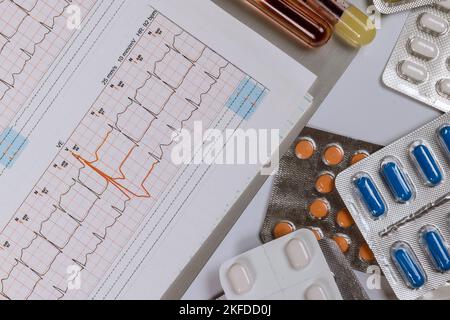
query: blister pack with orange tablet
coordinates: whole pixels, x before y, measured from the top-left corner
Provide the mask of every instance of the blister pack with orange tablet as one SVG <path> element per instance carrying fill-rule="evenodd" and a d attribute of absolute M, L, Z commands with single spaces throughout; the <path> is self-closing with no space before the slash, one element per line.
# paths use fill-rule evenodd
<path fill-rule="evenodd" d="M 348 260 L 352 268 L 365 272 L 370 265 L 376 264 L 373 254 L 367 245 L 335 188 L 335 178 L 342 171 L 355 164 L 381 148 L 377 145 L 306 127 L 293 145 L 280 161 L 280 169 L 275 180 L 271 199 L 261 233 L 261 240 L 266 243 L 302 228 L 307 228 L 313 231 L 318 239 L 324 237 L 332 239 L 337 243 Z"/>
<path fill-rule="evenodd" d="M 223 264 L 220 269 L 220 281 L 226 296 L 228 300 L 257 300 L 266 299 L 275 300 L 279 299 L 296 300 L 343 300 L 331 271 L 322 252 L 314 233 L 307 229 L 303 229 L 231 259 Z"/>

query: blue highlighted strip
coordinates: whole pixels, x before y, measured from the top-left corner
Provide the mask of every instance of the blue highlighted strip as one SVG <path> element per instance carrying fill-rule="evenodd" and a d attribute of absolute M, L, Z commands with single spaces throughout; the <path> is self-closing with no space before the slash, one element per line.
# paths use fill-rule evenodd
<path fill-rule="evenodd" d="M 240 83 L 233 94 L 229 98 L 226 103 L 226 107 L 227 107 L 236 114 L 243 119 L 248 120 L 256 111 L 258 107 L 261 103 L 265 97 L 267 92 L 265 88 L 252 79 L 246 76 Z"/>
<path fill-rule="evenodd" d="M 25 147 L 27 146 L 28 142 L 26 138 L 17 132 L 13 128 L 9 128 L 4 130 L 0 136 L 0 164 L 7 168 L 11 168 Z"/>

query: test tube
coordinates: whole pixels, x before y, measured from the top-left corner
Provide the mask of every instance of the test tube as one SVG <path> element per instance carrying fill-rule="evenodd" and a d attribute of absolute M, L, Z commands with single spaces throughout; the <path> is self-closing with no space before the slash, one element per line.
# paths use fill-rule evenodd
<path fill-rule="evenodd" d="M 298 0 L 246 0 L 251 4 L 262 12 L 271 19 L 282 26 L 304 44 L 311 48 L 319 47 L 328 42 L 332 34 L 332 27 L 329 22 L 308 7 L 295 2 Z"/>
<path fill-rule="evenodd" d="M 368 44 L 372 42 L 376 35 L 376 27 L 369 17 L 356 7 L 344 0 L 293 0 L 298 3 L 298 7 L 308 6 L 313 10 L 326 19 L 335 29 L 335 33 L 347 43 L 354 47 L 360 47 Z"/>

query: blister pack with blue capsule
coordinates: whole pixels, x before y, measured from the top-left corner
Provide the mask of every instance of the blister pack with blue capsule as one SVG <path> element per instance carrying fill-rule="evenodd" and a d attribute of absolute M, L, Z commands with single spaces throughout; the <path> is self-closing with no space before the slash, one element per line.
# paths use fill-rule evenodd
<path fill-rule="evenodd" d="M 399 299 L 418 299 L 432 291 L 450 283 L 450 113 L 444 115 L 339 174 L 336 180 L 336 186 L 338 191 L 371 249 L 391 286 Z"/>

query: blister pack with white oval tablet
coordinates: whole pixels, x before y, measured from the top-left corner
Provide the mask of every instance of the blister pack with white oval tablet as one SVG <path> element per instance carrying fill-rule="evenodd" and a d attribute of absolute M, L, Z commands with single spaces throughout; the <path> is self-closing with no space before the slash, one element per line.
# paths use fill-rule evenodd
<path fill-rule="evenodd" d="M 220 279 L 222 287 L 228 300 L 260 300 L 264 299 L 273 300 L 283 299 L 290 300 L 343 300 L 333 276 L 313 232 L 305 228 L 277 240 L 264 245 L 225 262 L 220 269 Z"/>
<path fill-rule="evenodd" d="M 387 86 L 393 89 L 445 112 L 450 111 L 450 0 L 438 2 L 431 6 L 427 6 L 416 9 L 409 16 L 384 72 L 383 81 Z"/>
<path fill-rule="evenodd" d="M 450 279 L 450 253 L 449 249 L 450 231 L 450 114 L 446 114 L 339 174 L 336 181 L 336 186 L 342 198 L 375 256 L 393 290 L 400 299 L 416 299 L 447 284 Z"/>
<path fill-rule="evenodd" d="M 378 11 L 384 14 L 390 14 L 402 11 L 409 10 L 419 7 L 432 4 L 438 1 L 436 0 L 374 0 L 374 4 Z"/>

